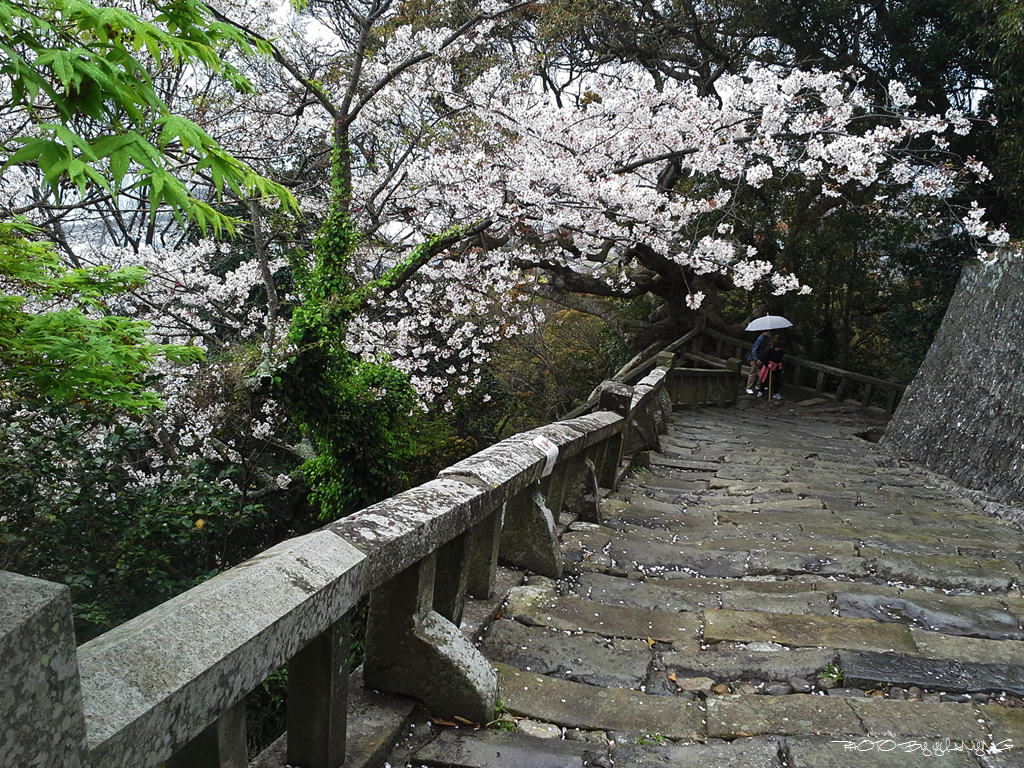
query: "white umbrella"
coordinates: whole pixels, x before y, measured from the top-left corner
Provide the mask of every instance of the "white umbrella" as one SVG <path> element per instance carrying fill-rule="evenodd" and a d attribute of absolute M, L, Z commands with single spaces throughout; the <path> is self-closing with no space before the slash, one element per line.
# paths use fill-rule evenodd
<path fill-rule="evenodd" d="M 787 319 L 781 316 L 766 315 L 752 321 L 745 329 L 747 331 L 756 331 L 773 330 L 791 327 L 793 324 Z"/>

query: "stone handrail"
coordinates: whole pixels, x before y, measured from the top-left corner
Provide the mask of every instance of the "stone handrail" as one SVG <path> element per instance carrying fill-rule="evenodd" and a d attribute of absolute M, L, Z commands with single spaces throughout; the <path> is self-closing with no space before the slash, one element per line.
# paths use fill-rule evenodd
<path fill-rule="evenodd" d="M 165 762 L 168 768 L 244 768 L 247 764 L 243 698 L 274 670 L 288 665 L 287 760 L 305 768 L 338 768 L 345 758 L 349 611 L 366 595 L 370 595 L 363 675 L 367 687 L 416 697 L 437 715 L 486 722 L 493 717 L 497 683 L 492 668 L 458 628 L 466 595 L 485 597 L 493 593 L 498 560 L 555 578 L 562 572 L 555 523 L 562 509 L 599 523 L 598 486 L 615 488 L 633 454 L 656 448 L 671 408 L 666 388 L 671 354 L 633 387 L 610 381 L 600 388 L 596 411 L 513 436 L 443 470 L 435 480 L 392 497 L 312 533 L 285 541 L 75 649 L 70 597 L 66 587 L 0 571 L 0 716 L 0 765 L 22 768 L 143 768 Z"/>

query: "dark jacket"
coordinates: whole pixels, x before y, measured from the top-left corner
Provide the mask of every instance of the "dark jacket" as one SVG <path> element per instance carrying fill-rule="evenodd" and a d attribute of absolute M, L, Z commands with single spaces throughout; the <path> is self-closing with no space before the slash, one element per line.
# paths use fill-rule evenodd
<path fill-rule="evenodd" d="M 784 354 L 783 349 L 773 347 L 772 344 L 763 344 L 758 351 L 758 359 L 764 366 L 770 362 L 776 362 L 780 364 L 783 362 Z"/>

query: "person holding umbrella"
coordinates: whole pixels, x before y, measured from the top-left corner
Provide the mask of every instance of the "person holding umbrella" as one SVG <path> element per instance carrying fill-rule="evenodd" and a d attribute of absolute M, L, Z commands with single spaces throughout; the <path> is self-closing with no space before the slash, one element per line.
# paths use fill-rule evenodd
<path fill-rule="evenodd" d="M 760 379 L 760 372 L 762 365 L 762 354 L 766 355 L 772 347 L 772 332 L 777 329 L 791 327 L 792 323 L 782 316 L 766 315 L 747 324 L 746 331 L 761 331 L 747 357 L 751 368 L 746 385 L 746 394 L 753 395 Z"/>
<path fill-rule="evenodd" d="M 756 339 L 747 357 L 750 366 L 750 370 L 746 384 L 746 394 L 750 395 L 754 395 L 754 389 L 757 385 L 759 381 L 759 372 L 761 365 L 759 354 L 764 349 L 770 347 L 772 331 L 766 329 Z"/>

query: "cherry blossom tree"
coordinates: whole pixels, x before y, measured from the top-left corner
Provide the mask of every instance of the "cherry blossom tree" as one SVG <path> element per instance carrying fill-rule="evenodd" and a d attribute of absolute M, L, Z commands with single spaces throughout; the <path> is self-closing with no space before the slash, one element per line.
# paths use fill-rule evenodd
<path fill-rule="evenodd" d="M 880 100 L 859 83 L 858 74 L 752 67 L 670 72 L 608 54 L 577 70 L 543 67 L 526 41 L 536 4 L 439 5 L 427 16 L 419 4 L 382 0 L 313 2 L 303 11 L 221 0 L 210 11 L 250 42 L 251 54 L 234 49 L 222 59 L 256 87 L 243 91 L 185 68 L 147 63 L 166 100 L 221 149 L 293 189 L 303 217 L 273 214 L 261 190 L 220 184 L 179 133 L 167 138 L 178 180 L 209 216 L 247 218 L 233 243 L 206 241 L 143 186 L 97 196 L 71 188 L 59 201 L 39 185 L 38 170 L 10 167 L 3 173 L 8 211 L 20 205 L 51 233 L 68 260 L 118 267 L 143 264 L 150 281 L 111 300 L 116 313 L 148 322 L 154 343 L 192 343 L 208 353 L 203 365 L 155 364 L 151 380 L 167 407 L 145 425 L 149 448 L 133 465 L 129 483 L 172 488 L 199 466 L 239 500 L 266 498 L 320 474 L 332 514 L 353 509 L 394 484 L 399 469 L 387 458 L 408 450 L 408 418 L 416 408 L 442 410 L 478 386 L 493 347 L 544 322 L 532 296 L 606 316 L 609 301 L 653 295 L 669 312 L 668 329 L 681 329 L 696 311 L 707 311 L 721 287 L 767 286 L 776 295 L 813 290 L 778 263 L 773 245 L 756 239 L 750 199 L 798 190 L 813 207 L 858 203 L 916 223 L 924 240 L 943 230 L 971 240 L 986 261 L 1009 245 L 1009 235 L 972 204 L 971 189 L 989 173 L 980 161 L 954 155 L 951 140 L 971 130 L 972 119 L 955 109 L 936 115 L 918 111 L 906 88 L 894 80 Z M 94 447 L 140 421 L 123 416 L 80 433 Z M 371 472 L 360 472 L 369 446 L 379 451 Z M 369 489 L 355 489 L 358 477 L 372 479 Z"/>

